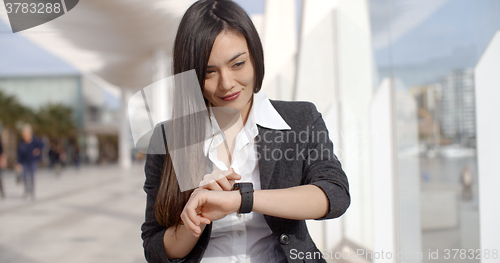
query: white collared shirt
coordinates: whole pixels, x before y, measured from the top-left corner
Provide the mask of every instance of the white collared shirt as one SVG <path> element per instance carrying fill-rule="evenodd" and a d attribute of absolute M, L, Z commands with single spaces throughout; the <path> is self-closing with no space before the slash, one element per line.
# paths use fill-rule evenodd
<path fill-rule="evenodd" d="M 206 263 L 280 262 L 286 259 L 281 251 L 279 242 L 272 236 L 272 232 L 265 220 L 263 214 L 252 212 L 247 214 L 240 214 L 234 213 L 212 223 L 212 230 L 211 237 L 201 262 Z M 240 182 L 252 182 L 255 190 L 261 190 L 260 177 L 255 139 L 258 134 L 257 124 L 263 127 L 279 130 L 286 130 L 291 129 L 272 105 L 267 96 L 261 91 L 254 95 L 253 102 L 247 121 L 241 131 L 237 134 L 231 160 L 231 166 L 235 172 L 242 176 Z M 228 170 L 224 162 L 217 159 L 217 146 L 224 142 L 223 134 L 219 133 L 210 140 L 205 141 L 205 152 L 213 163 L 221 170 Z M 213 129 L 219 129 L 212 112 L 210 117 L 214 125 Z"/>

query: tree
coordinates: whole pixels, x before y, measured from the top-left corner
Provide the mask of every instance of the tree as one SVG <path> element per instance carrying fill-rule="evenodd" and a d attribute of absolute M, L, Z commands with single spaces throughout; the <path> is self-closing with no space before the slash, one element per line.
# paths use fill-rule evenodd
<path fill-rule="evenodd" d="M 35 115 L 34 114 L 33 123 L 34 129 L 39 136 L 46 136 L 52 140 L 57 139 L 74 137 L 77 133 L 77 128 L 74 122 L 73 115 L 73 111 L 70 107 L 60 104 L 48 104 L 48 105 L 41 107 Z"/>
<path fill-rule="evenodd" d="M 52 141 L 60 142 L 61 139 L 75 138 L 77 134 L 77 128 L 74 122 L 72 108 L 61 104 L 49 104 L 40 108 L 38 111 L 34 111 L 20 104 L 16 97 L 8 95 L 0 90 L 0 122 L 3 128 L 3 143 L 7 154 L 8 162 L 10 167 L 15 163 L 17 154 L 17 148 L 20 124 L 25 123 L 29 123 L 32 125 L 34 134 L 40 137 L 47 137 Z"/>
<path fill-rule="evenodd" d="M 0 90 L 0 120 L 4 128 L 15 130 L 16 126 L 19 121 L 25 121 L 32 118 L 33 112 L 29 109 L 25 107 L 20 104 L 15 96 L 10 96 L 6 94 Z"/>
<path fill-rule="evenodd" d="M 17 147 L 18 139 L 16 126 L 21 122 L 25 121 L 33 118 L 33 112 L 29 108 L 25 107 L 20 104 L 15 96 L 11 96 L 7 95 L 0 90 L 0 122 L 2 125 L 2 133 L 0 134 L 2 137 L 2 142 L 4 147 L 4 151 L 7 157 L 7 162 L 9 167 L 13 167 L 13 166 L 16 161 L 17 151 Z"/>

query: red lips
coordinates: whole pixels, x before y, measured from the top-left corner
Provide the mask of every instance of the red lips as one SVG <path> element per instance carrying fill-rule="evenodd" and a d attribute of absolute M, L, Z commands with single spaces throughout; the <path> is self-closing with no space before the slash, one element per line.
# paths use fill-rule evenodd
<path fill-rule="evenodd" d="M 241 91 L 237 92 L 236 92 L 220 98 L 223 99 L 225 101 L 232 101 L 238 98 L 241 92 Z"/>

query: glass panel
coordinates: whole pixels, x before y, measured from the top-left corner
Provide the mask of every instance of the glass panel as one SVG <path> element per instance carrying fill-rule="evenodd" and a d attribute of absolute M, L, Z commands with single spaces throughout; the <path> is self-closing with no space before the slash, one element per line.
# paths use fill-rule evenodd
<path fill-rule="evenodd" d="M 444 259 L 444 249 L 480 249 L 479 234 L 478 168 L 476 149 L 476 110 L 474 69 L 494 35 L 500 28 L 500 2 L 493 0 L 416 1 L 406 0 L 370 0 L 370 9 L 373 49 L 378 76 L 375 88 L 386 78 L 394 78 L 397 93 L 412 96 L 404 101 L 396 98 L 398 137 L 398 174 L 399 186 L 396 190 L 397 202 L 397 249 L 402 250 L 415 239 L 415 227 L 420 225 L 422 262 L 431 262 L 428 252 L 439 250 L 439 258 Z M 414 170 L 405 165 L 403 151 L 405 141 L 413 132 L 418 138 L 418 161 Z M 414 114 L 418 124 L 413 126 L 405 124 L 405 118 L 400 118 L 406 108 L 415 101 L 416 108 Z M 418 193 L 404 188 L 409 185 L 408 179 L 418 186 Z M 408 202 L 414 205 L 419 203 L 420 213 L 407 209 Z M 419 213 L 419 222 L 408 222 Z M 463 262 L 480 262 L 475 259 L 459 259 Z M 401 259 L 400 262 L 418 262 L 413 259 Z M 417 175 L 411 176 L 409 172 L 418 174 L 418 180 L 414 180 Z M 406 149 L 412 154 L 411 147 Z"/>

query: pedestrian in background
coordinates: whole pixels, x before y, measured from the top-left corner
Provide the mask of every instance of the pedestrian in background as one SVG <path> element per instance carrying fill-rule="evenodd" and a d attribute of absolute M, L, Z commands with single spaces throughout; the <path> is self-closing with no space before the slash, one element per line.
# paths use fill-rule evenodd
<path fill-rule="evenodd" d="M 2 177 L 2 169 L 6 168 L 7 164 L 7 162 L 5 154 L 3 152 L 3 147 L 2 142 L 0 137 L 0 195 L 2 199 L 5 198 L 5 193 L 3 188 Z"/>
<path fill-rule="evenodd" d="M 44 145 L 42 141 L 33 135 L 32 128 L 30 124 L 25 124 L 22 128 L 22 138 L 19 145 L 18 152 L 18 160 L 17 169 L 22 171 L 25 188 L 25 198 L 30 197 L 34 200 L 34 178 L 38 162 L 40 161 L 42 149 Z"/>
<path fill-rule="evenodd" d="M 50 149 L 48 153 L 50 164 L 49 162 L 49 167 L 54 170 L 57 176 L 60 176 L 63 168 L 64 167 L 63 158 L 64 155 L 62 147 L 57 144 L 59 143 L 51 142 L 50 145 Z"/>
<path fill-rule="evenodd" d="M 462 193 L 462 200 L 465 201 L 471 201 L 473 198 L 472 188 L 473 180 L 472 172 L 468 166 L 465 166 L 462 171 L 461 173 Z"/>
<path fill-rule="evenodd" d="M 80 149 L 78 144 L 76 143 L 74 147 L 74 163 L 77 170 L 80 168 Z"/>

